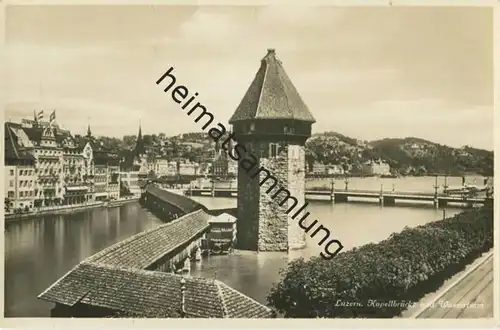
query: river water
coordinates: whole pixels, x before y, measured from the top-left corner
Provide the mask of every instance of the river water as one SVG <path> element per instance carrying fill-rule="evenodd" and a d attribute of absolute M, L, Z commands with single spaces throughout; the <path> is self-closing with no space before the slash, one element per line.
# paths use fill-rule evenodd
<path fill-rule="evenodd" d="M 36 299 L 37 295 L 83 260 L 106 247 L 144 230 L 160 225 L 161 221 L 137 203 L 133 203 L 114 208 L 90 210 L 75 214 L 35 218 L 7 224 L 5 231 L 5 317 L 48 317 L 53 304 Z M 401 231 L 406 225 L 411 227 L 442 219 L 443 211 L 428 206 L 398 207 L 381 207 L 373 203 L 357 203 L 335 204 L 325 201 L 314 201 L 308 208 L 312 217 L 331 230 L 332 234 L 343 243 L 345 250 L 372 242 L 377 242 L 386 238 L 392 233 Z M 256 253 L 244 251 L 238 251 L 232 256 L 212 256 L 192 265 L 192 275 L 216 278 L 263 303 L 273 283 L 279 281 L 279 269 L 285 267 L 289 259 L 318 255 L 322 250 L 315 239 L 308 237 L 308 246 L 303 250 L 287 255 L 283 253 Z M 405 178 L 403 179 L 382 179 L 384 186 L 395 184 L 398 191 L 433 191 L 434 178 Z M 350 179 L 349 188 L 364 189 L 380 189 L 380 179 L 370 178 L 366 179 Z M 194 199 L 212 207 L 236 206 L 236 199 L 198 197 Z M 461 211 L 454 208 L 446 208 L 446 216 L 450 216 Z M 467 178 L 468 183 L 482 184 L 482 178 Z M 461 178 L 448 179 L 448 184 L 461 184 Z M 331 183 L 318 181 L 314 185 Z"/>

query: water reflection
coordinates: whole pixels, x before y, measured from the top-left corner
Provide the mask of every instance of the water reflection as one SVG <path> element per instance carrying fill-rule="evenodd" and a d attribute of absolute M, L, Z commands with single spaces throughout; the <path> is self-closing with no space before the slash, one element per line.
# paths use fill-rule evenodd
<path fill-rule="evenodd" d="M 35 297 L 82 260 L 110 245 L 134 234 L 163 223 L 137 204 L 129 204 L 118 208 L 104 209 L 94 209 L 76 214 L 28 219 L 6 225 L 5 237 L 5 317 L 20 317 L 24 316 L 35 317 L 48 316 L 53 305 L 36 299 Z"/>
<path fill-rule="evenodd" d="M 341 241 L 344 246 L 344 251 L 370 243 L 376 243 L 389 237 L 392 233 L 401 231 L 406 227 L 413 227 L 442 219 L 442 211 L 427 206 L 406 208 L 402 207 L 382 207 L 372 203 L 355 203 L 337 204 L 321 202 L 310 202 L 309 210 L 311 214 L 310 219 L 316 219 L 331 231 L 331 236 Z M 274 282 L 278 282 L 280 277 L 279 273 L 280 269 L 286 267 L 287 261 L 302 257 L 306 259 L 320 255 L 324 248 L 324 244 L 321 246 L 317 245 L 323 236 L 313 237 L 306 236 L 307 245 L 305 249 L 293 251 L 289 254 L 268 252 L 262 253 L 255 253 L 243 251 L 238 251 L 230 257 L 215 256 L 204 260 L 199 264 L 192 266 L 193 275 L 215 278 L 219 279 L 258 301 L 265 304 L 267 295 Z M 236 199 L 227 198 L 195 197 L 196 200 L 209 207 L 215 207 L 224 203 L 236 206 Z M 447 212 L 447 217 L 457 213 L 462 210 L 449 208 Z"/>
<path fill-rule="evenodd" d="M 84 259 L 101 250 L 136 233 L 155 227 L 162 223 L 159 219 L 135 203 L 111 209 L 95 209 L 71 215 L 44 217 L 11 223 L 6 226 L 5 241 L 5 317 L 48 317 L 53 304 L 36 299 L 38 294 Z M 334 204 L 327 202 L 311 202 L 310 207 L 311 219 L 317 219 L 331 231 L 331 235 L 340 240 L 347 250 L 353 247 L 386 239 L 391 233 L 400 231 L 406 226 L 415 226 L 442 218 L 442 211 L 427 207 L 423 208 L 380 207 L 375 204 Z M 292 258 L 317 256 L 324 249 L 317 244 L 321 237 L 312 238 L 307 237 L 307 249 L 292 252 L 289 256 L 284 253 L 257 253 L 245 251 L 238 251 L 233 256 L 212 256 L 192 265 L 192 275 L 218 279 L 262 303 L 266 303 L 266 297 L 272 285 L 279 280 L 279 272 Z M 195 198 L 210 207 L 214 204 L 223 206 L 236 205 L 236 199 L 201 197 Z M 447 217 L 460 210 L 447 209 Z"/>

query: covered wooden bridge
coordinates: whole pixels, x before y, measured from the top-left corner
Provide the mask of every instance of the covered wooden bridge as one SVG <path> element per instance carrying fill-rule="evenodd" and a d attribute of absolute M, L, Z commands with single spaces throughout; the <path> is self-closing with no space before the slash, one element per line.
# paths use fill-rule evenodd
<path fill-rule="evenodd" d="M 255 318 L 267 318 L 276 316 L 272 310 L 221 282 L 216 280 L 177 275 L 170 272 L 174 267 L 176 261 L 188 255 L 199 239 L 209 227 L 208 221 L 212 216 L 201 209 L 185 215 L 171 222 L 138 234 L 107 248 L 83 261 L 37 297 L 55 303 L 55 307 L 50 314 L 55 317 L 148 317 Z"/>

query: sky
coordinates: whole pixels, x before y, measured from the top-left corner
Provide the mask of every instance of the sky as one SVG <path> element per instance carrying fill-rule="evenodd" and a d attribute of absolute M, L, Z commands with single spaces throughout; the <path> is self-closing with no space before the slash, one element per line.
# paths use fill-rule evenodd
<path fill-rule="evenodd" d="M 155 82 L 168 68 L 173 67 L 177 82 L 187 87 L 191 95 L 198 91 L 197 100 L 216 116 L 217 121 L 226 123 L 243 97 L 269 48 L 274 48 L 287 73 L 315 118 L 313 132 L 334 131 L 363 140 L 414 136 L 456 147 L 466 145 L 493 150 L 493 16 L 490 8 L 452 7 L 392 7 L 206 6 L 102 6 L 10 6 L 6 8 L 6 104 L 5 119 L 15 121 L 33 117 L 33 110 L 44 110 L 46 119 L 54 108 L 58 124 L 77 134 L 84 134 L 89 123 L 94 134 L 119 137 L 137 133 L 140 122 L 144 134 L 163 133 L 171 135 L 202 130 Z"/>

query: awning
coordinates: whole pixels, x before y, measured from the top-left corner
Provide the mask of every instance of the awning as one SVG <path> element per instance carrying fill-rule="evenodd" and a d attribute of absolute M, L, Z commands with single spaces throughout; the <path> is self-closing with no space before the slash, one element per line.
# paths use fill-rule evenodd
<path fill-rule="evenodd" d="M 209 221 L 209 223 L 235 223 L 237 219 L 233 216 L 227 213 L 224 213 L 217 216 L 212 216 L 212 217 Z"/>
<path fill-rule="evenodd" d="M 87 190 L 90 188 L 87 186 L 70 186 L 65 188 L 67 189 L 65 190 L 70 191 Z"/>

